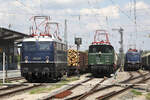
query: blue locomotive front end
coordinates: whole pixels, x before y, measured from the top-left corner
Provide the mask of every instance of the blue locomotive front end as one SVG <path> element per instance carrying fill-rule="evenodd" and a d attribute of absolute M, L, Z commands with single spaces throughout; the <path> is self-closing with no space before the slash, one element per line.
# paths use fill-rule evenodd
<path fill-rule="evenodd" d="M 130 71 L 131 69 L 131 71 L 140 69 L 141 67 L 141 56 L 139 52 L 131 51 L 130 51 L 126 53 L 125 60 L 124 70 L 126 71 Z"/>
<path fill-rule="evenodd" d="M 63 50 L 63 46 L 66 46 L 63 44 L 61 44 L 54 41 L 26 41 L 22 43 L 22 47 L 21 52 L 22 56 L 21 57 L 21 72 L 22 76 L 26 78 L 28 81 L 39 80 L 45 80 L 60 79 L 62 76 L 65 70 L 66 62 L 66 52 L 64 48 Z M 58 49 L 58 45 L 61 46 L 62 46 L 62 50 Z"/>

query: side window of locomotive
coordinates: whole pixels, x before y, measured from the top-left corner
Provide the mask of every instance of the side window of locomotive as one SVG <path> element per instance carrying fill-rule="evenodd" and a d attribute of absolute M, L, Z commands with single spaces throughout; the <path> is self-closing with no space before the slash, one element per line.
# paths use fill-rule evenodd
<path fill-rule="evenodd" d="M 66 49 L 66 45 L 63 45 L 63 50 L 66 51 L 67 47 Z"/>
<path fill-rule="evenodd" d="M 64 45 L 63 43 L 62 45 L 62 50 L 64 51 L 65 50 Z"/>
<path fill-rule="evenodd" d="M 63 47 L 65 45 L 61 44 L 61 50 L 64 50 Z"/>
<path fill-rule="evenodd" d="M 61 50 L 61 44 L 59 43 L 57 43 L 57 50 Z"/>

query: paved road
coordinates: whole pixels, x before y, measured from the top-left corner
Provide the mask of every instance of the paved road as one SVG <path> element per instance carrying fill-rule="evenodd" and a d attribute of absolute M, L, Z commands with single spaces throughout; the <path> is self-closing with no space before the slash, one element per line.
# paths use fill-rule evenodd
<path fill-rule="evenodd" d="M 10 70 L 6 73 L 8 73 L 7 76 L 8 74 L 8 78 L 17 77 L 21 76 L 20 70 Z M 4 78 L 3 77 L 3 71 L 0 71 L 0 79 Z"/>

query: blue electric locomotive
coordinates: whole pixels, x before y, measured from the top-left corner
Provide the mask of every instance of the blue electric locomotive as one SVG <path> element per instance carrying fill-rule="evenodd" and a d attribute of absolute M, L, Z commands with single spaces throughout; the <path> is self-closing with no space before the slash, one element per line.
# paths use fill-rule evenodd
<path fill-rule="evenodd" d="M 140 52 L 136 51 L 138 50 L 133 49 L 129 49 L 125 56 L 125 60 L 124 69 L 126 71 L 132 71 L 139 70 L 141 67 L 141 56 Z"/>
<path fill-rule="evenodd" d="M 26 79 L 29 81 L 40 80 L 47 80 L 60 79 L 63 75 L 66 69 L 67 63 L 67 55 L 66 44 L 62 43 L 62 42 L 49 37 L 49 36 L 39 36 L 35 37 L 26 39 L 22 42 L 21 55 L 21 75 Z"/>

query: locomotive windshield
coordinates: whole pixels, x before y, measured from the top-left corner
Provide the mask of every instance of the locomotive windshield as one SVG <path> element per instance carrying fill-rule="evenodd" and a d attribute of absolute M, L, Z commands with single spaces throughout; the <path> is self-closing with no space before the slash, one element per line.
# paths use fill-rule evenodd
<path fill-rule="evenodd" d="M 127 55 L 128 61 L 139 61 L 140 59 L 140 55 L 137 53 L 128 53 Z"/>
<path fill-rule="evenodd" d="M 37 48 L 36 43 L 37 42 L 24 42 L 23 45 L 23 50 L 26 51 L 36 51 Z"/>
<path fill-rule="evenodd" d="M 48 42 L 41 42 L 37 43 L 39 44 L 39 50 L 42 51 L 46 51 L 50 50 L 50 43 Z"/>
<path fill-rule="evenodd" d="M 109 45 L 91 45 L 89 48 L 89 53 L 100 53 L 98 52 L 105 53 L 113 53 L 113 47 Z"/>
<path fill-rule="evenodd" d="M 33 51 L 31 52 L 36 51 L 46 51 L 50 50 L 50 45 L 52 45 L 52 43 L 50 42 L 24 42 L 23 45 L 23 50 L 26 51 L 30 51 L 28 52 Z"/>

